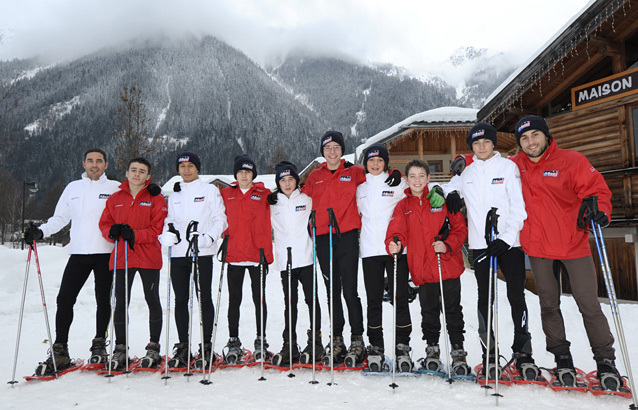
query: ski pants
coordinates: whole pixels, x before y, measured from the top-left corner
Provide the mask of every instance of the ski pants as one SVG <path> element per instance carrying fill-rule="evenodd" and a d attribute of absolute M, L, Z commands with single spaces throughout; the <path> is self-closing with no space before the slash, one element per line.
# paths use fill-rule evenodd
<path fill-rule="evenodd" d="M 528 311 L 525 296 L 525 285 L 526 281 L 525 266 L 525 255 L 519 246 L 510 249 L 496 259 L 505 279 L 507 287 L 507 296 L 511 310 L 511 316 L 514 327 L 514 338 L 511 348 L 514 353 L 522 352 L 532 354 L 531 336 L 528 329 Z M 473 250 L 473 256 L 481 261 L 474 260 L 474 267 L 478 290 L 478 311 L 479 334 L 484 355 L 485 354 L 487 339 L 487 328 L 490 270 L 490 256 L 480 259 L 486 255 L 486 249 Z M 491 349 L 495 348 L 494 334 L 493 329 L 490 329 L 490 343 Z M 494 293 L 492 293 L 492 306 L 494 302 Z"/>
<path fill-rule="evenodd" d="M 367 301 L 367 317 L 368 323 L 367 334 L 371 345 L 384 348 L 384 344 L 382 322 L 383 300 L 386 272 L 388 277 L 389 292 L 392 299 L 394 294 L 394 257 L 387 255 L 362 258 L 362 262 Z M 412 328 L 408 300 L 408 278 L 409 274 L 406 255 L 399 255 L 397 262 L 397 305 L 396 342 L 409 345 Z"/>
<path fill-rule="evenodd" d="M 425 283 L 419 287 L 419 298 L 421 306 L 423 340 L 426 340 L 428 345 L 438 344 L 439 342 L 441 328 L 440 315 L 442 310 L 440 286 L 438 282 L 435 283 Z M 461 283 L 460 278 L 443 280 L 443 290 L 445 302 L 445 315 L 447 323 L 447 330 L 449 339 L 453 349 L 462 348 L 464 340 L 464 323 L 461 303 Z"/>
<path fill-rule="evenodd" d="M 330 295 L 330 234 L 318 235 L 316 239 L 317 257 L 319 261 L 327 292 L 329 301 L 332 300 L 334 310 L 331 314 L 333 319 L 333 337 L 342 336 L 345 322 L 341 297 L 342 291 L 346 303 L 352 335 L 364 335 L 362 305 L 358 293 L 358 271 L 359 245 L 358 230 L 355 229 L 341 234 L 340 239 L 337 234 L 332 233 L 332 261 L 333 289 L 332 295 Z"/>
<path fill-rule="evenodd" d="M 264 271 L 263 280 L 263 284 L 260 284 L 260 266 L 241 266 L 228 264 L 228 270 L 227 279 L 229 295 L 228 317 L 229 333 L 229 337 L 239 337 L 240 306 L 242 301 L 242 294 L 245 271 L 247 268 L 251 281 L 251 287 L 253 303 L 255 308 L 256 329 L 257 337 L 261 336 L 261 293 L 260 289 L 264 289 L 263 298 L 263 312 L 264 319 L 263 328 L 263 335 L 266 337 L 267 310 L 265 290 L 267 270 Z"/>
<path fill-rule="evenodd" d="M 94 290 L 96 302 L 96 338 L 105 338 L 110 320 L 110 294 L 112 283 L 112 274 L 109 268 L 109 262 L 110 254 L 97 254 L 83 255 L 75 254 L 71 255 L 65 268 L 57 297 L 56 328 L 56 338 L 55 343 L 68 343 L 69 330 L 74 316 L 73 308 L 80 293 L 92 270 L 94 274 Z"/>
<path fill-rule="evenodd" d="M 290 301 L 292 305 L 291 315 L 292 327 L 292 345 L 297 342 L 296 326 L 298 314 L 297 303 L 298 305 L 298 283 L 300 282 L 304 291 L 305 302 L 308 307 L 309 313 L 309 321 L 311 328 L 313 321 L 313 265 L 302 267 L 291 270 L 291 289 L 292 297 Z M 284 319 L 285 327 L 282 335 L 285 343 L 289 340 L 289 307 L 288 284 L 288 271 L 281 271 L 281 278 L 284 295 L 284 302 L 285 306 L 284 313 Z M 321 333 L 321 312 L 320 305 L 317 303 L 315 307 L 316 311 L 315 324 L 316 322 L 317 333 Z"/>
<path fill-rule="evenodd" d="M 136 272 L 138 272 L 142 281 L 143 289 L 146 302 L 149 309 L 149 322 L 150 342 L 159 343 L 162 327 L 162 309 L 159 294 L 160 271 L 155 269 L 128 268 L 128 300 L 125 306 L 125 269 L 117 269 L 116 278 L 116 303 L 114 323 L 116 338 L 116 344 L 124 344 L 129 346 L 126 336 L 126 322 L 125 309 L 130 303 L 132 285 Z"/>
<path fill-rule="evenodd" d="M 175 320 L 178 332 L 179 341 L 186 344 L 189 340 L 189 317 L 190 279 L 193 263 L 192 258 L 184 257 L 171 258 L 171 279 L 175 297 Z M 211 341 L 214 318 L 214 307 L 212 297 L 212 284 L 213 256 L 201 256 L 196 259 L 195 272 L 193 278 L 195 289 L 193 297 L 197 297 L 197 290 L 199 286 L 199 291 L 201 310 L 203 325 L 203 341 L 207 343 Z"/>
<path fill-rule="evenodd" d="M 582 258 L 572 259 L 561 259 L 560 262 L 564 265 L 575 300 L 581 314 L 582 318 L 595 361 L 606 359 L 615 360 L 614 339 L 612 335 L 606 318 L 603 313 L 598 299 L 597 278 L 592 256 Z M 542 327 L 546 337 L 546 349 L 557 358 L 561 355 L 570 354 L 570 342 L 567 340 L 562 313 L 560 309 L 560 298 L 561 292 L 559 280 L 554 270 L 554 264 L 555 260 L 536 257 L 529 257 L 538 293 L 541 310 Z"/>

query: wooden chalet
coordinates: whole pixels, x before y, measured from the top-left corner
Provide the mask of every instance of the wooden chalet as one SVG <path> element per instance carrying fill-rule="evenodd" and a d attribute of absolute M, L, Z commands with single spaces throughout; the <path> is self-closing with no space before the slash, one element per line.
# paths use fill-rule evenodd
<path fill-rule="evenodd" d="M 491 123 L 502 133 L 512 133 L 517 120 L 528 114 L 541 115 L 547 119 L 551 133 L 560 147 L 582 152 L 604 176 L 613 194 L 612 225 L 604 231 L 617 294 L 622 299 L 638 300 L 637 278 L 638 236 L 638 3 L 627 0 L 599 0 L 591 3 L 525 64 L 508 78 L 488 99 L 484 107 L 478 112 L 477 120 Z M 603 297 L 607 295 L 601 274 L 599 277 L 599 295 Z M 592 240 L 594 258 L 599 269 L 597 254 Z"/>

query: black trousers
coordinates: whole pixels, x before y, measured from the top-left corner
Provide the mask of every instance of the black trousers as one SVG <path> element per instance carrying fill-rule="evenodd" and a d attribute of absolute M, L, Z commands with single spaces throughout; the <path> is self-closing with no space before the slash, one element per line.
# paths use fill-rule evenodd
<path fill-rule="evenodd" d="M 421 307 L 423 339 L 429 344 L 438 344 L 439 342 L 441 328 L 440 313 L 442 312 L 440 286 L 438 282 L 436 283 L 426 283 L 420 286 L 419 291 L 419 298 Z M 443 280 L 443 291 L 445 302 L 445 315 L 447 323 L 447 330 L 450 342 L 453 347 L 462 348 L 464 340 L 464 323 L 461 303 L 461 283 L 460 278 Z"/>
<path fill-rule="evenodd" d="M 296 322 L 297 324 L 298 311 L 297 307 L 298 301 L 298 283 L 300 282 L 304 291 L 305 302 L 308 307 L 309 315 L 309 321 L 311 328 L 313 321 L 313 265 L 299 268 L 291 269 L 291 288 L 292 298 L 290 302 L 292 305 L 291 313 L 292 329 L 292 344 L 297 343 Z M 288 271 L 281 271 L 281 278 L 284 295 L 284 305 L 285 303 L 284 318 L 285 327 L 282 334 L 284 342 L 289 341 L 289 307 L 288 284 Z M 317 332 L 321 332 L 321 311 L 319 303 L 316 303 L 315 309 L 316 309 L 315 323 Z"/>
<path fill-rule="evenodd" d="M 367 317 L 368 323 L 367 334 L 371 345 L 384 348 L 382 321 L 383 301 L 385 278 L 387 272 L 390 295 L 394 296 L 394 258 L 388 255 L 362 258 L 362 262 L 367 301 Z M 408 298 L 408 278 L 409 274 L 406 255 L 400 255 L 397 262 L 397 302 L 396 343 L 409 344 L 412 329 Z"/>
<path fill-rule="evenodd" d="M 192 258 L 182 257 L 177 258 L 171 258 L 171 279 L 175 297 L 175 321 L 178 331 L 179 341 L 187 344 L 189 336 L 189 320 L 190 276 L 193 264 Z M 193 298 L 197 297 L 197 293 L 198 287 L 200 296 L 199 303 L 201 306 L 201 314 L 203 325 L 203 339 L 205 343 L 211 341 L 214 318 L 215 317 L 212 296 L 212 286 L 213 256 L 201 256 L 196 260 L 195 269 Z M 197 304 L 194 304 L 194 309 L 198 308 Z"/>
<path fill-rule="evenodd" d="M 149 310 L 149 322 L 150 342 L 159 343 L 162 327 L 162 308 L 159 295 L 159 284 L 160 270 L 154 269 L 128 268 L 128 300 L 125 306 L 125 274 L 124 269 L 118 269 L 116 276 L 116 303 L 114 323 L 116 338 L 116 344 L 128 344 L 126 337 L 125 307 L 130 303 L 131 293 L 131 289 L 136 272 L 138 272 L 142 281 L 145 299 Z"/>
<path fill-rule="evenodd" d="M 68 343 L 69 330 L 74 316 L 73 308 L 80 292 L 93 270 L 94 276 L 94 288 L 96 303 L 96 338 L 105 338 L 110 320 L 110 294 L 112 283 L 112 273 L 109 269 L 109 262 L 110 254 L 103 254 L 81 255 L 75 254 L 70 256 L 64 271 L 57 299 L 56 326 L 56 343 Z"/>
<path fill-rule="evenodd" d="M 352 230 L 341 234 L 339 239 L 336 234 L 332 234 L 333 265 L 333 292 L 330 296 L 330 234 L 318 235 L 316 239 L 317 257 L 319 261 L 329 300 L 333 300 L 333 310 L 332 315 L 334 331 L 334 336 L 342 336 L 345 322 L 341 297 L 342 291 L 347 307 L 352 335 L 363 335 L 363 317 L 361 300 L 358 295 L 358 267 L 359 251 L 358 230 Z"/>
<path fill-rule="evenodd" d="M 230 337 L 239 337 L 240 306 L 242 301 L 242 297 L 243 283 L 246 269 L 248 270 L 251 281 L 251 287 L 253 303 L 255 307 L 256 332 L 257 336 L 261 335 L 261 296 L 260 288 L 264 290 L 263 295 L 263 322 L 263 335 L 266 336 L 267 308 L 265 291 L 266 277 L 266 271 L 264 271 L 263 280 L 263 286 L 260 285 L 260 266 L 240 266 L 228 264 L 228 269 L 227 280 L 229 291 L 228 322 Z"/>

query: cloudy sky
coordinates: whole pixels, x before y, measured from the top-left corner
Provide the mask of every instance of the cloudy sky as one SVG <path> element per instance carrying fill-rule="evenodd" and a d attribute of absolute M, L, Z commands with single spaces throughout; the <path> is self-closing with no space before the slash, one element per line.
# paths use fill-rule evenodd
<path fill-rule="evenodd" d="M 242 50 L 255 61 L 262 64 L 295 48 L 324 52 L 340 52 L 366 62 L 387 62 L 404 67 L 416 74 L 439 71 L 441 64 L 459 47 L 470 46 L 489 49 L 491 53 L 504 52 L 520 63 L 524 61 L 588 4 L 590 0 L 363 0 L 44 0 L 2 0 L 0 19 L 0 60 L 38 55 L 54 60 L 68 59 L 107 46 L 117 45 L 132 39 L 159 35 L 172 36 L 213 34 Z"/>

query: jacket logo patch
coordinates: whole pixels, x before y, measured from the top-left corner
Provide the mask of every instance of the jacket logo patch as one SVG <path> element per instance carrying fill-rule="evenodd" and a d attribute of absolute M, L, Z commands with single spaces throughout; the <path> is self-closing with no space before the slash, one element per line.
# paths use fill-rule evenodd
<path fill-rule="evenodd" d="M 295 212 L 301 212 L 306 210 L 307 209 L 306 205 L 300 205 L 295 207 Z"/>
<path fill-rule="evenodd" d="M 341 176 L 340 179 L 340 181 L 345 182 L 350 182 L 351 180 L 351 176 Z"/>
<path fill-rule="evenodd" d="M 439 208 L 431 208 L 430 211 L 432 213 L 438 213 L 443 212 L 443 208 L 441 207 L 437 207 Z"/>
<path fill-rule="evenodd" d="M 251 197 L 251 200 L 257 200 L 257 201 L 261 200 L 261 195 L 255 194 L 254 193 Z"/>
<path fill-rule="evenodd" d="M 558 177 L 559 173 L 559 171 L 555 170 L 548 170 L 543 172 L 543 177 Z"/>
<path fill-rule="evenodd" d="M 504 182 L 504 178 L 500 177 L 502 178 L 494 178 L 491 183 L 492 184 L 503 184 Z"/>
<path fill-rule="evenodd" d="M 382 197 L 393 197 L 394 195 L 394 191 L 382 191 Z"/>
<path fill-rule="evenodd" d="M 593 167 L 590 167 L 590 171 L 593 172 L 597 171 L 596 170 L 595 167 L 591 166 Z"/>
<path fill-rule="evenodd" d="M 205 196 L 201 196 L 203 197 L 196 197 L 194 198 L 194 202 L 204 202 L 205 198 Z"/>
<path fill-rule="evenodd" d="M 141 201 L 140 204 L 140 206 L 145 206 L 150 207 L 151 205 L 151 201 Z"/>
<path fill-rule="evenodd" d="M 108 199 L 110 196 L 110 194 L 100 194 L 99 197 L 99 199 Z"/>

